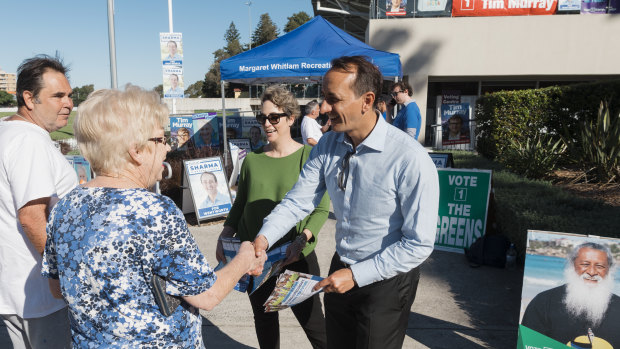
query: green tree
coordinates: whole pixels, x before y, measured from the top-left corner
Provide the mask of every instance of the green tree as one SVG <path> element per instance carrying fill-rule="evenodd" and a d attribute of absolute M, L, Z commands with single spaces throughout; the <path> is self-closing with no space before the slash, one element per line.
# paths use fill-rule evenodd
<path fill-rule="evenodd" d="M 220 82 L 221 78 L 220 71 L 220 62 L 235 55 L 244 51 L 242 46 L 239 41 L 240 35 L 233 22 L 232 21 L 224 36 L 226 43 L 225 47 L 214 52 L 214 63 L 210 66 L 209 70 L 206 74 L 201 87 L 202 97 L 221 97 L 221 91 Z"/>
<path fill-rule="evenodd" d="M 94 85 L 92 84 L 88 84 L 90 85 L 86 85 L 79 87 L 74 87 L 73 89 L 73 93 L 72 97 L 74 105 L 75 106 L 77 107 L 82 102 L 88 97 L 88 95 L 94 91 Z"/>
<path fill-rule="evenodd" d="M 153 91 L 157 92 L 160 96 L 162 99 L 163 97 L 163 84 L 161 84 L 157 85 L 157 86 L 153 88 Z"/>
<path fill-rule="evenodd" d="M 226 53 L 231 57 L 240 53 L 244 51 L 242 46 L 239 40 L 241 36 L 239 32 L 233 22 L 231 22 L 228 29 L 225 34 L 225 39 L 227 44 L 225 48 Z"/>
<path fill-rule="evenodd" d="M 284 32 L 287 33 L 297 28 L 310 20 L 311 18 L 306 12 L 302 11 L 301 11 L 297 13 L 296 13 L 289 17 L 287 17 L 288 20 L 284 28 Z"/>
<path fill-rule="evenodd" d="M 259 22 L 252 36 L 252 47 L 256 47 L 271 41 L 279 36 L 279 31 L 277 27 L 273 22 L 270 17 L 268 13 L 266 13 L 261 15 Z"/>
<path fill-rule="evenodd" d="M 204 81 L 203 80 L 199 80 L 194 83 L 188 86 L 188 88 L 184 91 L 186 99 L 187 98 L 198 98 L 202 97 L 202 87 L 204 83 Z"/>
<path fill-rule="evenodd" d="M 11 107 L 16 105 L 16 101 L 13 95 L 8 93 L 4 91 L 0 91 L 0 106 L 7 107 Z"/>

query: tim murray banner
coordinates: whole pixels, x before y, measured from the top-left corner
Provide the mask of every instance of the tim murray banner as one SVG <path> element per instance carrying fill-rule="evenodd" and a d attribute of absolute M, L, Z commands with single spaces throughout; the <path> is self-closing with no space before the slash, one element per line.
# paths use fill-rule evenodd
<path fill-rule="evenodd" d="M 553 15 L 556 11 L 558 0 L 453 0 L 452 16 L 507 16 L 530 15 Z"/>

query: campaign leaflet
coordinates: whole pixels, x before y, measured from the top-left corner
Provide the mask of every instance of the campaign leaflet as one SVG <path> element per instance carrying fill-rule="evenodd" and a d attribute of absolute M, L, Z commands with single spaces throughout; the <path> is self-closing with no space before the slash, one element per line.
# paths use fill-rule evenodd
<path fill-rule="evenodd" d="M 176 149 L 184 147 L 189 140 L 194 134 L 193 125 L 193 121 L 191 116 L 185 116 L 183 117 L 170 117 L 170 136 L 172 139 L 175 146 L 174 148 Z"/>
<path fill-rule="evenodd" d="M 216 115 L 216 112 L 210 112 L 206 113 L 192 114 L 194 135 L 193 139 L 195 144 L 198 148 L 206 146 L 213 147 L 218 147 L 220 140 L 219 130 L 220 132 L 219 120 Z"/>
<path fill-rule="evenodd" d="M 228 185 L 220 157 L 210 157 L 201 159 L 185 160 L 184 164 L 197 215 L 198 221 L 225 215 L 231 210 L 232 202 Z"/>
<path fill-rule="evenodd" d="M 281 271 L 283 263 L 286 257 L 286 251 L 291 242 L 289 242 L 280 246 L 273 248 L 267 252 L 267 259 L 264 264 L 262 275 L 251 277 L 253 280 L 250 295 L 254 292 L 268 280 L 272 276 L 276 275 Z M 241 244 L 241 241 L 237 238 L 231 237 L 229 238 L 219 238 L 222 242 L 226 262 L 230 262 L 238 252 Z M 246 292 L 250 284 L 250 276 L 246 274 L 238 282 L 234 289 L 241 292 Z M 216 271 L 222 268 L 226 264 L 220 262 L 214 271 Z"/>
<path fill-rule="evenodd" d="M 265 308 L 265 312 L 272 312 L 282 310 L 300 303 L 306 300 L 316 294 L 322 291 L 322 288 L 316 291 L 312 291 L 316 284 L 320 282 L 323 278 L 318 276 L 286 270 L 278 277 L 274 290 L 264 304 Z"/>

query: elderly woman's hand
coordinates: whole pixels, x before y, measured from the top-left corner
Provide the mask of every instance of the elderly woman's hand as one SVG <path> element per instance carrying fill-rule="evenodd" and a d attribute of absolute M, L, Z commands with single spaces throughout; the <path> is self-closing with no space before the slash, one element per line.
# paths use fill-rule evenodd
<path fill-rule="evenodd" d="M 263 266 L 267 258 L 266 253 L 262 252 L 256 253 L 253 246 L 251 242 L 247 241 L 243 241 L 241 245 L 236 257 L 243 258 L 247 266 L 247 273 L 254 276 L 257 276 L 261 274 L 263 270 Z"/>

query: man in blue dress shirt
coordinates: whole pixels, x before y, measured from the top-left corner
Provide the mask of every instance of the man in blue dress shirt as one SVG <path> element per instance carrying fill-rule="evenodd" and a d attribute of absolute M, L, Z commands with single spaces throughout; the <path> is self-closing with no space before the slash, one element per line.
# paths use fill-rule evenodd
<path fill-rule="evenodd" d="M 424 148 L 411 137 L 388 124 L 375 110 L 375 101 L 381 90 L 382 76 L 378 69 L 362 56 L 336 58 L 323 80 L 324 101 L 320 111 L 328 115 L 334 131 L 325 134 L 313 149 L 297 183 L 266 219 L 254 243 L 257 252 L 265 250 L 283 236 L 299 221 L 309 214 L 320 201 L 325 191 L 329 192 L 337 220 L 336 229 L 336 252 L 331 263 L 329 276 L 318 284 L 326 292 L 325 299 L 327 338 L 329 348 L 402 348 L 411 306 L 415 297 L 419 276 L 419 266 L 433 251 L 436 228 L 439 194 L 437 170 Z"/>

